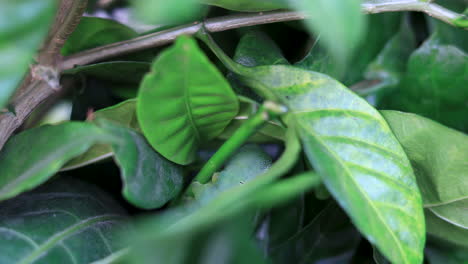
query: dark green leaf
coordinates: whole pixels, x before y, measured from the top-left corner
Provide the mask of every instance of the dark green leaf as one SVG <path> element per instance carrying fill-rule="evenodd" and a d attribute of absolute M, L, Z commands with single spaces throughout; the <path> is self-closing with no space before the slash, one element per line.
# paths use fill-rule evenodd
<path fill-rule="evenodd" d="M 115 139 L 108 135 L 101 129 L 91 124 L 73 122 L 69 122 L 53 126 L 47 125 L 27 130 L 11 138 L 4 147 L 0 155 L 0 200 L 11 198 L 22 192 L 29 190 L 39 185 L 44 182 L 57 172 L 67 161 L 83 153 L 95 143 L 110 142 Z"/>
<path fill-rule="evenodd" d="M 289 0 L 258 0 L 254 1 L 250 0 L 201 0 L 199 1 L 205 4 L 217 6 L 227 9 L 231 10 L 249 12 L 266 11 L 278 9 L 287 8 L 289 4 L 287 4 Z"/>
<path fill-rule="evenodd" d="M 79 66 L 69 70 L 65 71 L 64 70 L 64 74 L 81 74 L 105 80 L 117 82 L 122 83 L 139 83 L 144 75 L 149 71 L 150 67 L 150 63 L 146 62 L 134 61 L 112 61 L 110 62 L 105 62 L 83 66 Z"/>
<path fill-rule="evenodd" d="M 425 206 L 435 206 L 445 204 L 459 200 L 468 198 L 468 182 L 465 180 L 468 169 L 468 150 L 466 146 L 468 145 L 468 136 L 455 130 L 443 126 L 429 119 L 413 114 L 394 111 L 381 111 L 399 141 L 402 145 L 413 166 L 421 192 Z"/>
<path fill-rule="evenodd" d="M 32 58 L 35 53 L 40 47 L 40 45 L 47 33 L 48 27 L 52 21 L 56 5 L 56 1 L 52 0 L 44 0 L 40 1 L 30 0 L 25 0 L 21 1 L 0 1 L 0 59 L 2 62 L 0 65 L 0 110 L 4 107 L 14 90 L 21 80 L 28 69 L 28 65 L 32 64 Z"/>
<path fill-rule="evenodd" d="M 398 30 L 398 26 L 400 23 L 400 15 L 397 13 L 388 13 L 386 14 L 376 14 L 368 16 L 368 28 L 365 37 L 365 41 L 361 42 L 352 55 L 352 59 L 344 67 L 336 62 L 332 55 L 331 51 L 326 49 L 326 44 L 319 34 L 314 44 L 308 53 L 308 55 L 295 65 L 308 70 L 320 72 L 328 75 L 338 80 L 346 85 L 353 85 L 357 82 L 362 80 L 366 68 L 371 61 L 375 59 L 386 43 Z"/>
<path fill-rule="evenodd" d="M 233 58 L 236 62 L 249 67 L 264 65 L 289 64 L 289 63 L 284 57 L 280 49 L 267 35 L 260 31 L 252 30 L 243 35 L 238 44 Z M 227 77 L 232 86 L 234 91 L 239 95 L 243 95 L 259 102 L 261 100 L 257 94 L 243 84 L 234 73 L 230 72 Z"/>
<path fill-rule="evenodd" d="M 468 116 L 466 113 L 466 103 L 468 100 L 468 89 L 465 88 L 468 81 L 468 55 L 462 50 L 455 46 L 442 44 L 437 32 L 418 49 L 412 54 L 408 63 L 406 75 L 401 87 L 395 94 L 390 97 L 389 107 L 404 111 L 411 112 L 425 116 L 440 122 L 451 127 L 464 131 L 468 131 Z"/>
<path fill-rule="evenodd" d="M 130 229 L 125 222 L 124 210 L 106 194 L 92 185 L 69 179 L 59 179 L 46 184 L 31 192 L 25 193 L 13 199 L 0 203 L 0 246 L 2 250 L 0 257 L 0 263 L 20 263 L 90 263 L 107 257 L 124 246 L 122 242 L 115 236 L 115 232 Z"/>
<path fill-rule="evenodd" d="M 442 205 L 429 207 L 427 209 L 442 219 L 452 224 L 468 230 L 468 198 L 465 199 L 457 201 Z M 459 181 L 462 182 L 463 180 Z"/>
<path fill-rule="evenodd" d="M 465 248 L 456 246 L 450 243 L 446 243 L 437 239 L 429 239 L 426 244 L 425 253 L 426 259 L 429 264 L 453 264 L 468 263 L 468 252 Z"/>
<path fill-rule="evenodd" d="M 432 235 L 443 240 L 450 242 L 463 247 L 468 248 L 468 229 L 457 226 L 445 221 L 434 214 L 429 210 L 425 210 L 426 224 L 427 232 Z"/>
<path fill-rule="evenodd" d="M 119 139 L 112 143 L 112 148 L 116 162 L 120 166 L 123 184 L 123 196 L 132 204 L 140 208 L 149 209 L 159 208 L 178 194 L 182 188 L 183 182 L 183 172 L 182 167 L 171 162 L 165 159 L 151 148 L 142 135 L 132 130 L 105 120 L 98 120 L 98 124 L 107 132 L 114 137 Z"/>
<path fill-rule="evenodd" d="M 367 86 L 361 90 L 357 90 L 358 93 L 362 95 L 376 94 L 376 96 L 380 97 L 384 96 L 388 93 L 387 90 L 395 88 L 399 83 L 406 69 L 406 64 L 409 57 L 415 46 L 415 39 L 409 24 L 405 21 L 401 27 L 399 32 L 389 40 L 378 55 L 368 66 L 365 72 L 365 77 L 367 80 L 374 81 L 375 84 Z M 377 100 L 376 105 L 380 98 L 374 98 L 373 101 Z"/>
<path fill-rule="evenodd" d="M 67 40 L 61 51 L 62 55 L 68 55 L 92 48 L 136 37 L 139 35 L 134 30 L 113 20 L 94 17 L 82 17 L 77 27 Z"/>
<path fill-rule="evenodd" d="M 152 146 L 161 154 L 168 159 L 179 164 L 187 164 L 193 161 L 200 143 L 205 142 L 219 135 L 235 116 L 239 108 L 237 97 L 221 74 L 209 61 L 196 45 L 195 41 L 186 37 L 181 37 L 176 41 L 175 45 L 163 52 L 153 63 L 152 72 L 145 76 L 138 93 L 137 114 L 140 125 L 144 134 Z"/>
<path fill-rule="evenodd" d="M 299 0 L 295 1 L 291 1 L 291 5 L 296 9 L 306 13 L 310 17 L 305 21 L 312 32 L 320 36 L 326 46 L 334 57 L 337 62 L 347 62 L 362 39 L 365 35 L 366 23 L 365 17 L 361 13 L 361 0 L 349 0 L 345 1 L 339 0 L 316 0 L 312 1 L 306 0 Z"/>
<path fill-rule="evenodd" d="M 331 202 L 321 210 L 312 221 L 305 226 L 296 234 L 276 247 L 272 248 L 270 252 L 275 263 L 349 263 L 360 240 L 360 236 L 347 217 L 341 209 L 333 202 Z"/>

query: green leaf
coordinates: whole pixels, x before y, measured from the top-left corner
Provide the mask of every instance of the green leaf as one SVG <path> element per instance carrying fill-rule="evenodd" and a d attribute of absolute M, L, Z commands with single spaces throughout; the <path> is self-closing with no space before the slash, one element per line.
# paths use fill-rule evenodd
<path fill-rule="evenodd" d="M 466 89 L 466 83 L 468 83 L 468 54 L 455 46 L 442 44 L 437 32 L 418 49 L 411 55 L 407 67 L 407 72 L 401 88 L 390 97 L 388 108 L 411 112 L 422 115 L 435 120 L 451 127 L 464 131 L 468 131 L 468 115 L 466 115 L 466 103 L 468 100 L 468 89 Z"/>
<path fill-rule="evenodd" d="M 406 64 L 409 57 L 416 45 L 414 35 L 406 18 L 401 26 L 400 31 L 388 41 L 376 58 L 368 65 L 365 74 L 365 78 L 374 83 L 365 87 L 365 89 L 357 90 L 358 93 L 362 95 L 375 94 L 379 98 L 375 98 L 377 104 L 380 98 L 388 94 L 388 90 L 395 88 L 399 84 L 406 69 Z"/>
<path fill-rule="evenodd" d="M 327 44 L 320 34 L 306 56 L 300 61 L 296 65 L 307 70 L 321 72 L 334 78 L 346 85 L 352 85 L 362 80 L 365 69 L 376 57 L 384 47 L 386 43 L 393 35 L 397 33 L 401 18 L 398 13 L 386 13 L 382 14 L 368 15 L 368 28 L 365 37 L 365 41 L 361 42 L 352 55 L 352 59 L 348 61 L 345 66 L 336 63 L 336 59 L 332 55 L 332 51 L 327 49 Z"/>
<path fill-rule="evenodd" d="M 429 210 L 440 218 L 452 224 L 468 230 L 468 198 L 465 199 L 438 206 L 433 206 L 426 209 Z"/>
<path fill-rule="evenodd" d="M 112 81 L 120 83 L 139 83 L 145 74 L 149 71 L 150 67 L 150 63 L 146 62 L 134 61 L 113 61 L 109 62 L 104 62 L 90 65 L 78 66 L 72 69 L 62 72 L 65 74 L 70 74 L 77 75 L 81 74 L 105 80 Z"/>
<path fill-rule="evenodd" d="M 137 100 L 137 116 L 144 135 L 155 149 L 166 158 L 178 164 L 188 164 L 195 159 L 196 151 L 200 144 L 218 136 L 235 116 L 239 108 L 237 97 L 221 74 L 209 61 L 197 46 L 194 40 L 182 36 L 176 41 L 175 45 L 163 52 L 155 61 L 152 66 L 152 72 L 145 76 L 139 91 Z"/>
<path fill-rule="evenodd" d="M 289 63 L 284 57 L 279 47 L 264 33 L 260 31 L 252 30 L 243 35 L 238 44 L 233 58 L 236 62 L 248 67 L 264 65 L 289 64 Z M 262 99 L 249 88 L 243 84 L 233 72 L 228 72 L 227 78 L 235 92 L 240 95 L 243 95 L 256 101 L 260 102 Z"/>
<path fill-rule="evenodd" d="M 306 13 L 310 17 L 306 20 L 306 24 L 309 28 L 311 32 L 317 34 L 324 41 L 324 45 L 329 49 L 336 61 L 341 62 L 347 62 L 364 36 L 366 27 L 366 20 L 361 11 L 361 0 L 350 0 L 346 1 L 338 0 L 316 0 L 312 1 L 306 0 L 297 0 L 290 3 L 295 9 Z"/>
<path fill-rule="evenodd" d="M 165 25 L 170 24 L 179 24 L 195 20 L 201 17 L 204 11 L 198 0 L 174 0 L 170 1 L 160 0 L 137 0 L 132 3 L 135 10 L 134 10 L 137 17 L 148 23 Z"/>
<path fill-rule="evenodd" d="M 439 124 L 429 119 L 410 113 L 404 113 L 396 111 L 382 111 L 382 114 L 385 118 L 399 141 L 402 145 L 413 166 L 417 180 L 423 199 L 425 206 L 434 206 L 441 205 L 468 198 L 468 182 L 465 180 L 468 169 L 468 150 L 466 147 L 468 144 L 468 136 L 462 133 Z"/>
<path fill-rule="evenodd" d="M 52 176 L 69 160 L 83 153 L 95 143 L 110 142 L 115 139 L 108 135 L 101 129 L 91 124 L 72 122 L 68 122 L 53 126 L 47 125 L 27 130 L 19 134 L 12 137 L 7 143 L 0 154 L 0 166 L 2 169 L 0 172 L 0 201 L 11 198 L 25 191 L 32 189 L 46 181 Z"/>
<path fill-rule="evenodd" d="M 219 48 L 206 32 L 202 32 L 199 36 L 228 68 L 240 75 L 245 82 L 266 98 L 284 103 L 289 109 L 289 114 L 283 118 L 288 126 L 298 131 L 305 151 L 310 161 L 334 197 L 349 215 L 362 234 L 372 243 L 391 261 L 398 263 L 421 263 L 425 238 L 424 219 L 422 207 L 422 201 L 410 163 L 405 153 L 383 117 L 363 99 L 356 95 L 334 79 L 322 74 L 286 65 L 260 66 L 248 68 L 234 62 Z"/>
<path fill-rule="evenodd" d="M 437 216 L 432 212 L 428 210 L 425 210 L 427 232 L 432 235 L 438 238 L 455 244 L 464 248 L 468 248 L 468 229 L 457 226 L 445 221 Z"/>
<path fill-rule="evenodd" d="M 138 132 L 141 132 L 136 116 L 136 99 L 129 99 L 118 104 L 99 110 L 94 113 L 94 119 L 105 119 L 116 123 L 127 128 L 130 128 Z M 64 171 L 78 168 L 110 158 L 113 154 L 113 150 L 109 144 L 95 144 L 84 153 L 81 155 L 70 160 L 61 170 Z"/>
<path fill-rule="evenodd" d="M 205 4 L 212 5 L 220 7 L 231 10 L 249 12 L 268 11 L 277 9 L 288 8 L 288 0 L 262 0 L 258 1 L 246 0 L 200 0 L 200 2 Z"/>
<path fill-rule="evenodd" d="M 281 244 L 273 248 L 269 252 L 275 263 L 350 263 L 353 254 L 357 247 L 360 240 L 360 236 L 347 217 L 335 202 L 330 202 L 322 208 L 313 219 L 303 227 L 293 236 L 286 240 Z"/>
<path fill-rule="evenodd" d="M 98 124 L 107 132 L 114 137 L 119 139 L 112 142 L 112 148 L 116 162 L 120 166 L 123 185 L 122 193 L 126 200 L 137 207 L 145 209 L 153 209 L 161 207 L 170 200 L 178 195 L 182 188 L 183 182 L 183 172 L 182 167 L 166 160 L 151 148 L 142 135 L 130 129 L 105 120 L 98 120 Z"/>
<path fill-rule="evenodd" d="M 425 253 L 426 259 L 429 264 L 454 264 L 467 263 L 468 259 L 468 252 L 465 248 L 456 246 L 452 244 L 445 243 L 437 239 L 429 239 L 426 244 Z"/>
<path fill-rule="evenodd" d="M 125 40 L 137 37 L 139 35 L 134 30 L 124 25 L 119 23 L 114 20 L 95 17 L 82 17 L 77 27 L 67 40 L 61 51 L 62 55 L 68 55 L 107 44 Z"/>
<path fill-rule="evenodd" d="M 124 244 L 115 236 L 115 232 L 129 230 L 126 220 L 124 210 L 106 194 L 94 186 L 70 179 L 61 178 L 48 183 L 31 192 L 26 193 L 11 200 L 0 203 L 0 245 L 2 252 L 0 259 L 0 263 L 89 263 L 103 259 L 122 248 Z"/>
<path fill-rule="evenodd" d="M 0 6 L 0 59 L 2 63 L 0 66 L 0 109 L 2 109 L 28 69 L 28 65 L 33 63 L 33 56 L 40 47 L 40 45 L 47 33 L 48 28 L 53 18 L 56 7 L 56 1 L 52 0 L 34 1 L 36 0 L 25 0 L 21 1 L 1 1 Z"/>
<path fill-rule="evenodd" d="M 288 66 L 276 65 L 245 69 L 246 79 L 256 90 L 271 93 L 288 106 L 291 115 L 288 119 L 288 124 L 293 123 L 297 126 L 308 158 L 320 174 L 329 190 L 351 217 L 358 229 L 390 259 L 398 263 L 420 262 L 422 258 L 422 251 L 425 240 L 421 198 L 407 157 L 385 121 L 376 110 L 361 98 L 336 81 L 325 75 Z"/>

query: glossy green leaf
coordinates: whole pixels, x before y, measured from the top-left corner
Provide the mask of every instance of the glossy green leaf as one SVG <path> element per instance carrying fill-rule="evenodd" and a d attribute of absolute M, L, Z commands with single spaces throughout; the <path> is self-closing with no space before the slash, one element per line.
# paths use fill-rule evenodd
<path fill-rule="evenodd" d="M 296 9 L 306 13 L 309 17 L 305 22 L 312 32 L 320 36 L 326 46 L 338 62 L 347 62 L 365 34 L 366 24 L 366 20 L 361 11 L 361 0 L 349 0 L 345 1 L 339 0 L 316 0 L 312 1 L 306 0 L 298 0 L 296 1 L 291 1 L 291 5 Z"/>
<path fill-rule="evenodd" d="M 425 209 L 426 224 L 428 233 L 438 238 L 455 244 L 463 247 L 468 249 L 468 229 L 457 226 L 445 221 L 430 211 Z"/>
<path fill-rule="evenodd" d="M 364 100 L 336 81 L 325 75 L 289 66 L 278 65 L 249 68 L 242 68 L 238 65 L 233 65 L 250 85 L 269 98 L 277 98 L 287 106 L 291 114 L 287 121 L 296 125 L 307 155 L 314 167 L 320 174 L 332 194 L 351 217 L 358 229 L 392 261 L 400 263 L 420 262 L 425 238 L 422 202 L 410 164 L 404 152 L 382 116 Z"/>
<path fill-rule="evenodd" d="M 12 264 L 17 263 L 89 263 L 103 259 L 125 246 L 114 234 L 118 231 L 129 230 L 126 219 L 124 210 L 113 200 L 108 195 L 92 185 L 70 179 L 58 179 L 48 183 L 31 192 L 25 193 L 13 199 L 0 203 L 0 246 L 2 250 L 0 257 L 0 262 Z"/>
<path fill-rule="evenodd" d="M 195 41 L 186 37 L 181 37 L 176 41 L 175 45 L 163 52 L 153 63 L 152 72 L 145 76 L 140 88 L 137 101 L 137 116 L 143 133 L 153 147 L 166 158 L 179 164 L 188 164 L 194 160 L 199 145 L 219 135 L 235 116 L 239 108 L 237 97 L 221 74 L 209 61 L 196 45 Z"/>
<path fill-rule="evenodd" d="M 98 124 L 107 132 L 114 137 L 119 139 L 112 143 L 112 149 L 114 153 L 114 157 L 121 170 L 121 175 L 123 183 L 123 187 L 122 192 L 127 201 L 140 208 L 149 209 L 159 208 L 170 200 L 178 195 L 182 188 L 183 182 L 183 172 L 182 167 L 167 160 L 160 155 L 151 148 L 142 135 L 130 129 L 105 120 L 98 120 Z"/>
<path fill-rule="evenodd" d="M 288 0 L 254 0 L 256 1 L 248 0 L 200 0 L 202 3 L 216 6 L 231 10 L 248 12 L 267 11 L 278 9 L 287 8 L 288 6 Z"/>
<path fill-rule="evenodd" d="M 296 234 L 277 246 L 271 249 L 270 254 L 275 263 L 350 263 L 352 257 L 357 247 L 360 240 L 360 236 L 347 217 L 335 202 L 330 202 L 319 211 L 313 220 L 299 230 Z"/>
<path fill-rule="evenodd" d="M 107 44 L 125 40 L 139 36 L 134 30 L 114 20 L 95 17 L 82 17 L 77 27 L 67 40 L 61 51 L 62 55 L 68 55 Z"/>
<path fill-rule="evenodd" d="M 64 74 L 71 74 L 76 75 L 80 74 L 97 78 L 109 81 L 112 81 L 122 83 L 139 83 L 145 74 L 149 71 L 150 67 L 150 63 L 146 62 L 134 61 L 112 61 L 110 62 L 104 62 L 90 65 L 78 66 L 72 69 L 64 71 Z"/>
<path fill-rule="evenodd" d="M 468 182 L 465 180 L 468 169 L 468 150 L 466 147 L 468 144 L 468 136 L 462 133 L 439 124 L 429 119 L 414 114 L 395 111 L 381 111 L 399 141 L 402 145 L 413 166 L 417 180 L 423 199 L 425 206 L 436 206 L 468 198 Z"/>
<path fill-rule="evenodd" d="M 53 126 L 47 125 L 27 130 L 10 138 L 0 154 L 0 167 L 2 168 L 0 172 L 0 200 L 9 199 L 23 192 L 31 189 L 43 183 L 56 173 L 67 161 L 83 153 L 96 143 L 109 142 L 115 139 L 106 134 L 103 130 L 91 124 L 72 122 L 68 122 Z"/>
<path fill-rule="evenodd" d="M 422 202 L 410 164 L 404 152 L 382 116 L 364 100 L 336 81 L 325 75 L 289 66 L 280 65 L 245 68 L 224 58 L 226 63 L 243 75 L 243 79 L 267 98 L 277 98 L 289 108 L 290 116 L 286 119 L 288 124 L 296 125 L 307 155 L 314 167 L 322 177 L 329 190 L 351 217 L 358 229 L 392 261 L 400 263 L 420 262 L 425 238 Z"/>
<path fill-rule="evenodd" d="M 407 67 L 407 72 L 401 88 L 390 97 L 390 102 L 388 108 L 411 112 L 422 115 L 454 128 L 464 131 L 468 131 L 468 115 L 466 115 L 466 103 L 468 100 L 468 89 L 466 89 L 466 83 L 468 83 L 468 54 L 456 46 L 443 44 L 436 32 L 418 49 L 411 55 Z"/>
<path fill-rule="evenodd" d="M 56 6 L 56 1 L 52 0 L 34 1 L 36 0 L 24 0 L 20 1 L 0 1 L 0 59 L 2 62 L 0 65 L 0 109 L 4 107 L 13 92 L 27 71 L 29 65 L 33 63 L 33 56 L 40 47 L 41 43 L 46 35 L 49 26 L 52 21 Z"/>
<path fill-rule="evenodd" d="M 136 117 L 136 99 L 130 99 L 116 105 L 96 111 L 93 115 L 95 119 L 104 119 L 112 121 L 122 126 L 133 129 L 138 132 L 141 132 Z M 63 171 L 78 168 L 110 158 L 113 154 L 113 151 L 109 144 L 98 144 L 94 145 L 81 155 L 70 160 L 61 170 Z"/>

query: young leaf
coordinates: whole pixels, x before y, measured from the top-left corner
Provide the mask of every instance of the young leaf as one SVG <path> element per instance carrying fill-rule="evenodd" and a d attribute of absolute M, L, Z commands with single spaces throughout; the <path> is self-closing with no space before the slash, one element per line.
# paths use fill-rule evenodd
<path fill-rule="evenodd" d="M 91 124 L 73 122 L 69 122 L 53 126 L 47 125 L 27 130 L 19 134 L 12 137 L 3 148 L 0 154 L 0 193 L 0 201 L 11 198 L 23 192 L 31 189 L 39 185 L 47 180 L 52 176 L 70 159 L 83 153 L 91 147 L 94 143 L 110 142 L 115 139 L 111 137 L 101 129 Z"/>
<path fill-rule="evenodd" d="M 200 0 L 202 3 L 216 6 L 231 10 L 249 12 L 268 11 L 278 9 L 287 8 L 289 4 L 287 4 L 289 0 L 262 0 L 258 1 L 246 0 Z"/>
<path fill-rule="evenodd" d="M 286 65 L 260 66 L 248 68 L 234 62 L 221 51 L 210 37 L 202 32 L 200 36 L 229 68 L 239 74 L 246 83 L 267 98 L 284 103 L 289 109 L 289 114 L 284 119 L 288 125 L 297 127 L 305 151 L 310 161 L 321 176 L 329 190 L 349 215 L 358 229 L 392 261 L 398 263 L 418 263 L 422 261 L 422 252 L 425 239 L 424 220 L 421 198 L 411 166 L 402 148 L 383 118 L 372 106 L 338 82 L 325 75 Z"/>
<path fill-rule="evenodd" d="M 181 37 L 176 41 L 175 45 L 163 52 L 155 61 L 152 66 L 152 72 L 145 76 L 139 91 L 137 100 L 137 116 L 144 135 L 155 149 L 166 158 L 178 164 L 187 164 L 193 161 L 199 145 L 219 135 L 235 116 L 239 108 L 237 97 L 221 74 L 209 61 L 197 46 L 195 41 L 186 37 Z"/>
<path fill-rule="evenodd" d="M 139 35 L 132 29 L 111 19 L 106 19 L 95 17 L 82 17 L 77 27 L 67 40 L 61 51 L 62 55 L 68 55 L 92 48 L 108 44 L 133 38 Z"/>
<path fill-rule="evenodd" d="M 32 64 L 32 59 L 34 54 L 40 47 L 40 45 L 47 33 L 48 27 L 52 21 L 56 5 L 56 1 L 52 0 L 44 0 L 40 1 L 30 0 L 25 0 L 21 1 L 0 1 L 0 59 L 2 62 L 0 65 L 0 110 L 4 107 L 9 98 L 27 70 L 29 64 Z"/>
<path fill-rule="evenodd" d="M 13 199 L 0 203 L 0 247 L 2 251 L 0 258 L 0 263 L 90 263 L 107 257 L 124 246 L 122 242 L 113 234 L 118 231 L 128 231 L 129 227 L 125 222 L 125 214 L 122 208 L 106 194 L 92 185 L 70 179 L 59 179 L 48 183 L 31 192 L 25 193 Z"/>
<path fill-rule="evenodd" d="M 121 170 L 122 180 L 124 184 L 122 191 L 124 197 L 132 204 L 140 208 L 149 209 L 159 208 L 178 194 L 182 188 L 183 182 L 183 174 L 182 167 L 166 160 L 151 148 L 142 135 L 132 130 L 105 120 L 98 120 L 98 124 L 107 132 L 114 137 L 119 139 L 111 143 L 115 159 Z"/>
<path fill-rule="evenodd" d="M 468 198 L 468 182 L 465 180 L 468 169 L 468 150 L 466 147 L 468 144 L 468 136 L 462 133 L 439 124 L 429 119 L 414 114 L 395 111 L 382 111 L 382 114 L 387 121 L 397 138 L 402 145 L 412 164 L 423 199 L 425 206 L 434 206 L 441 205 Z"/>

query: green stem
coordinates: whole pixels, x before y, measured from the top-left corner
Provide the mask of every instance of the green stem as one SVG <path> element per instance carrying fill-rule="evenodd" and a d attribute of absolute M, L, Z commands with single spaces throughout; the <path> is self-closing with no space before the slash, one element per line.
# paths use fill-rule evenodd
<path fill-rule="evenodd" d="M 199 31 L 197 32 L 195 36 L 204 42 L 210 49 L 227 68 L 231 71 L 239 75 L 249 75 L 250 73 L 249 68 L 233 61 L 229 56 L 228 57 L 225 53 L 217 44 L 208 32 L 205 27 L 201 27 Z"/>
<path fill-rule="evenodd" d="M 257 113 L 256 113 L 250 118 L 228 139 L 208 161 L 203 167 L 198 174 L 194 180 L 203 184 L 209 181 L 214 173 L 219 170 L 224 163 L 232 154 L 235 151 L 246 142 L 248 138 L 252 135 L 272 117 L 270 116 L 277 114 L 277 109 L 270 107 L 271 103 L 267 102 L 261 106 Z"/>

